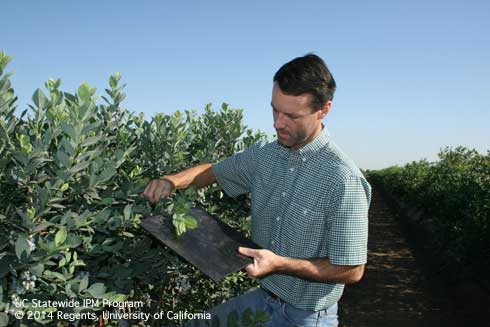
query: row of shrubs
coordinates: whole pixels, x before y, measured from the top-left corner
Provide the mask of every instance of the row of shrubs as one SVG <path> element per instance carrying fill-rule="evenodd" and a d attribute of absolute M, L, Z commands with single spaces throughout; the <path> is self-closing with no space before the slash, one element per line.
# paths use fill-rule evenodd
<path fill-rule="evenodd" d="M 79 300 L 93 298 L 117 300 L 143 300 L 147 304 L 143 310 L 151 312 L 185 310 L 198 313 L 254 285 L 243 272 L 235 273 L 217 284 L 207 278 L 141 229 L 140 220 L 146 215 L 163 213 L 170 200 L 151 207 L 140 195 L 149 180 L 203 162 L 217 162 L 265 137 L 263 133 L 248 130 L 242 123 L 242 111 L 223 104 L 221 111 L 215 111 L 208 104 L 200 117 L 193 111 L 157 114 L 149 120 L 121 106 L 125 96 L 120 74 L 111 75 L 105 95 L 96 94 L 96 89 L 84 82 L 75 93 L 62 92 L 60 80 L 51 79 L 45 83 L 46 92 L 38 89 L 33 93 L 30 109 L 16 113 L 17 98 L 5 69 L 10 59 L 4 52 L 0 54 L 0 326 L 51 322 L 44 313 L 33 320 L 15 319 L 15 312 L 41 309 L 15 306 L 15 299 Z M 233 200 L 226 197 L 217 185 L 199 191 L 194 205 L 200 206 L 247 233 L 249 224 L 249 199 L 246 195 Z M 248 314 L 247 322 L 254 321 Z"/>
<path fill-rule="evenodd" d="M 396 166 L 374 171 L 367 171 L 372 183 L 380 186 L 403 201 L 421 209 L 426 213 L 423 217 L 430 217 L 435 223 L 436 232 L 434 236 L 450 256 L 454 257 L 463 265 L 470 267 L 479 279 L 488 281 L 490 274 L 490 151 L 486 154 L 482 154 L 475 150 L 461 147 L 443 149 L 438 155 L 439 160 L 431 162 L 426 160 L 412 162 L 402 167 Z"/>

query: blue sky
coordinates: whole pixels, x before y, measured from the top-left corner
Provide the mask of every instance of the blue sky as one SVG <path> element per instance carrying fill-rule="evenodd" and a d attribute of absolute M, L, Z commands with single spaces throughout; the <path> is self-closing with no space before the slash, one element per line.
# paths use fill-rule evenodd
<path fill-rule="evenodd" d="M 324 121 L 334 141 L 363 168 L 374 169 L 426 158 L 433 161 L 442 147 L 463 145 L 485 152 L 490 148 L 490 46 L 490 1 L 421 0 L 405 1 L 392 0 L 366 1 L 232 1 L 45 1 L 2 0 L 0 25 L 0 49 L 14 57 L 8 70 L 14 71 L 13 84 L 19 99 L 19 111 L 26 108 L 34 91 L 51 77 L 61 78 L 64 91 L 74 91 L 84 80 L 96 88 L 101 96 L 111 74 L 119 70 L 127 84 L 125 107 L 136 112 L 145 112 L 147 119 L 158 112 L 172 113 L 176 110 L 195 109 L 200 113 L 208 102 L 218 110 L 223 102 L 244 110 L 245 122 L 251 128 L 273 134 L 270 100 L 273 74 L 285 62 L 312 51 L 326 60 L 338 84 L 332 110 Z"/>

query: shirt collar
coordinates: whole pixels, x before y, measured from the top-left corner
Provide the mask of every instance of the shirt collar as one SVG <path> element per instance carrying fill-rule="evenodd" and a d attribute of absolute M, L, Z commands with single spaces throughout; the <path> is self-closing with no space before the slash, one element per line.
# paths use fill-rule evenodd
<path fill-rule="evenodd" d="M 326 127 L 322 124 L 322 129 L 319 135 L 318 135 L 312 140 L 300 148 L 298 149 L 290 149 L 286 147 L 281 144 L 276 140 L 275 142 L 281 156 L 287 158 L 290 156 L 295 156 L 299 155 L 303 162 L 307 161 L 314 157 L 318 151 L 324 147 L 328 144 L 330 140 L 330 136 L 328 132 Z"/>

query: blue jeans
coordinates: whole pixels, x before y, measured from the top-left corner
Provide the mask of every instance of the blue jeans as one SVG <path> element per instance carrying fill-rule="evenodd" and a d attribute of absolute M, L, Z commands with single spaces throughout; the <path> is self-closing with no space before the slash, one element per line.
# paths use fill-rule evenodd
<path fill-rule="evenodd" d="M 249 308 L 254 312 L 260 310 L 266 312 L 269 317 L 269 321 L 264 326 L 271 327 L 282 326 L 289 327 L 293 326 L 316 327 L 333 327 L 338 326 L 337 309 L 337 303 L 326 309 L 319 311 L 309 311 L 296 308 L 278 298 L 272 297 L 260 288 L 256 288 L 217 306 L 208 311 L 212 317 L 218 317 L 220 322 L 220 326 L 227 326 L 227 317 L 230 312 L 235 311 L 241 316 L 242 312 Z M 211 326 L 211 320 L 205 320 L 203 321 L 190 321 L 185 325 L 189 327 L 198 326 Z"/>

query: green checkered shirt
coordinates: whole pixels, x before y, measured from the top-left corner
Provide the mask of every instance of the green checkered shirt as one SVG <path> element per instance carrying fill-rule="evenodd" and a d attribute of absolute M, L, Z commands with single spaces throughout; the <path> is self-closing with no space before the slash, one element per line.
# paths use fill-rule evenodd
<path fill-rule="evenodd" d="M 370 186 L 354 163 L 330 140 L 327 130 L 323 128 L 322 132 L 313 140 L 298 150 L 288 149 L 276 141 L 267 143 L 257 142 L 244 151 L 236 154 L 214 165 L 212 170 L 219 184 L 229 196 L 233 197 L 250 191 L 251 199 L 252 225 L 252 239 L 260 246 L 282 256 L 297 258 L 327 258 L 334 265 L 356 265 L 365 263 L 367 254 L 368 215 L 371 193 Z M 312 282 L 292 276 L 280 274 L 273 274 L 261 279 L 261 284 L 287 302 L 300 309 L 317 311 L 327 308 L 340 300 L 345 284 Z"/>

